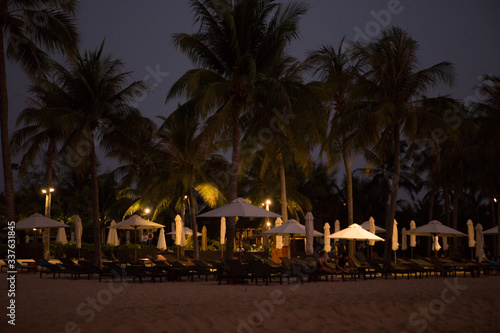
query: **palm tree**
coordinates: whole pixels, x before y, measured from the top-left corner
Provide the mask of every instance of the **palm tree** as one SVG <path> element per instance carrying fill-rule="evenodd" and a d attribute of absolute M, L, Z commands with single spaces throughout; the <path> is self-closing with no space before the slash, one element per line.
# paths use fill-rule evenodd
<path fill-rule="evenodd" d="M 259 78 L 266 73 L 290 42 L 298 37 L 298 20 L 308 10 L 305 4 L 292 2 L 286 5 L 279 4 L 271 0 L 239 0 L 231 1 L 225 0 L 205 1 L 191 0 L 190 3 L 195 15 L 195 22 L 200 24 L 198 33 L 190 34 L 181 33 L 173 36 L 173 44 L 189 57 L 193 63 L 200 67 L 188 71 L 173 85 L 168 94 L 167 101 L 181 95 L 186 96 L 204 118 L 211 116 L 210 122 L 215 136 L 225 132 L 232 141 L 232 149 L 231 166 L 229 174 L 229 200 L 235 200 L 238 195 L 238 180 L 240 168 L 240 149 L 241 131 L 240 118 L 247 109 Z M 235 218 L 227 220 L 228 245 L 226 255 L 232 258 L 235 233 Z"/>
<path fill-rule="evenodd" d="M 496 163 L 490 167 L 491 173 L 482 173 L 490 179 L 483 182 L 489 184 L 487 192 L 494 193 L 496 197 L 500 192 L 500 186 L 498 186 L 498 175 L 497 171 L 499 166 L 497 157 L 499 153 L 498 144 L 499 133 L 498 129 L 500 124 L 500 77 L 492 75 L 486 75 L 478 87 L 481 98 L 480 102 L 475 105 L 479 113 L 478 125 L 483 136 L 481 141 L 483 142 L 483 147 L 492 147 L 486 150 L 488 161 L 495 161 Z M 497 226 L 499 226 L 498 245 L 499 252 L 496 256 L 500 256 L 500 207 L 497 212 L 498 216 Z M 496 179 L 489 178 L 494 176 Z"/>
<path fill-rule="evenodd" d="M 8 221 L 15 221 L 14 182 L 12 172 L 12 163 L 9 142 L 8 115 L 9 108 L 8 101 L 6 66 L 6 59 L 18 63 L 24 72 L 31 78 L 35 78 L 46 75 L 52 66 L 48 54 L 39 47 L 42 47 L 50 51 L 71 52 L 79 41 L 79 36 L 74 21 L 74 17 L 78 2 L 74 0 L 46 0 L 24 1 L 16 0 L 14 1 L 2 1 L 0 5 L 0 113 L 2 156 L 7 207 L 6 216 Z"/>
<path fill-rule="evenodd" d="M 383 32 L 381 37 L 368 44 L 356 43 L 353 52 L 354 57 L 359 63 L 362 76 L 359 81 L 360 92 L 365 95 L 368 114 L 374 115 L 372 125 L 380 134 L 381 138 L 390 137 L 393 143 L 393 169 L 391 173 L 391 193 L 389 207 L 385 225 L 387 230 L 392 230 L 394 220 L 396 212 L 401 162 L 401 135 L 406 135 L 410 140 L 414 138 L 423 124 L 430 123 L 426 111 L 423 107 L 422 96 L 428 89 L 436 86 L 441 82 L 451 84 L 454 76 L 454 68 L 452 64 L 447 62 L 442 62 L 425 69 L 418 70 L 417 59 L 418 42 L 412 39 L 408 33 L 397 27 L 394 27 Z M 389 232 L 385 244 L 385 259 L 390 260 L 392 237 Z M 425 104 L 430 105 L 432 100 L 428 99 Z"/>
<path fill-rule="evenodd" d="M 95 265 L 101 265 L 101 253 L 99 203 L 99 192 L 97 172 L 98 164 L 96 149 L 97 143 L 106 151 L 111 151 L 115 146 L 135 142 L 135 136 L 143 130 L 150 130 L 151 126 L 150 120 L 143 118 L 138 110 L 129 105 L 133 98 L 141 95 L 147 89 L 147 85 L 141 81 L 136 81 L 126 86 L 126 81 L 130 73 L 122 71 L 123 67 L 122 61 L 103 54 L 104 43 L 95 51 L 86 51 L 83 55 L 75 54 L 75 60 L 69 63 L 68 69 L 60 65 L 55 65 L 55 76 L 69 103 L 66 107 L 72 110 L 68 116 L 74 125 L 73 130 L 65 144 L 66 163 L 70 163 L 73 168 L 81 167 L 88 158 L 91 177 L 92 201 L 92 218 L 94 227 Z M 73 146 L 81 147 L 79 149 L 69 149 Z M 86 149 L 81 149 L 82 145 Z"/>

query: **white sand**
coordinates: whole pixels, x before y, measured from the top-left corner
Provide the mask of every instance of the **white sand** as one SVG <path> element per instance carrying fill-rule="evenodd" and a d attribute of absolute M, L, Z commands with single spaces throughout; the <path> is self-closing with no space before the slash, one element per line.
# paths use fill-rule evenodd
<path fill-rule="evenodd" d="M 1 313 L 0 332 L 235 332 L 454 332 L 500 332 L 500 276 L 448 279 L 435 277 L 419 279 L 384 279 L 337 282 L 312 282 L 301 285 L 272 283 L 268 286 L 262 285 L 217 285 L 216 281 L 195 280 L 195 282 L 127 283 L 81 279 L 75 281 L 67 277 L 55 279 L 44 275 L 42 279 L 33 274 L 18 274 L 16 298 L 16 328 L 7 324 L 6 309 L 7 302 L 6 273 L 1 273 L 0 278 L 4 280 L 0 287 Z"/>

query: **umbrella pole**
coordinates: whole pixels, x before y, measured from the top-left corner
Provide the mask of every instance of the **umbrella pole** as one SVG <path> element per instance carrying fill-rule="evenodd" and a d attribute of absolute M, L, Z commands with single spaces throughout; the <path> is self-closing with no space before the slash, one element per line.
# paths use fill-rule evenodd
<path fill-rule="evenodd" d="M 411 257 L 413 260 L 413 247 L 411 247 Z"/>

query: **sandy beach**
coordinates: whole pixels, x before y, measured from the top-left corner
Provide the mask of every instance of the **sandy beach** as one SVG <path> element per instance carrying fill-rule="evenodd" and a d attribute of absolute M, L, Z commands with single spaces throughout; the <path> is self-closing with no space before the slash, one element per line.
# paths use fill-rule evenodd
<path fill-rule="evenodd" d="M 419 279 L 382 279 L 339 282 L 314 282 L 301 284 L 239 285 L 218 284 L 214 281 L 176 282 L 150 283 L 117 282 L 80 279 L 75 281 L 66 277 L 54 279 L 45 275 L 41 280 L 37 274 L 18 274 L 16 297 L 16 326 L 7 325 L 7 283 L 2 283 L 1 294 L 3 314 L 0 326 L 0 332 L 210 332 L 389 332 L 498 332 L 500 325 L 499 309 L 500 305 L 500 275 L 477 278 L 442 278 L 434 277 Z M 6 273 L 1 273 L 0 278 L 6 280 Z"/>

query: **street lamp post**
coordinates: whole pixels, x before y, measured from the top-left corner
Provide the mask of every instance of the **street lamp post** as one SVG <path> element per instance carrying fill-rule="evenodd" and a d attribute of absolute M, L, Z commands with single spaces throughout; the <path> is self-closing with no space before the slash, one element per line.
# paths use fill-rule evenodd
<path fill-rule="evenodd" d="M 43 231 L 43 256 L 46 260 L 50 259 L 50 230 L 51 229 L 47 228 Z M 49 187 L 51 188 L 43 189 L 42 188 L 42 193 L 45 194 L 45 216 L 46 218 L 50 218 L 51 208 L 51 193 L 54 192 L 54 188 Z"/>

